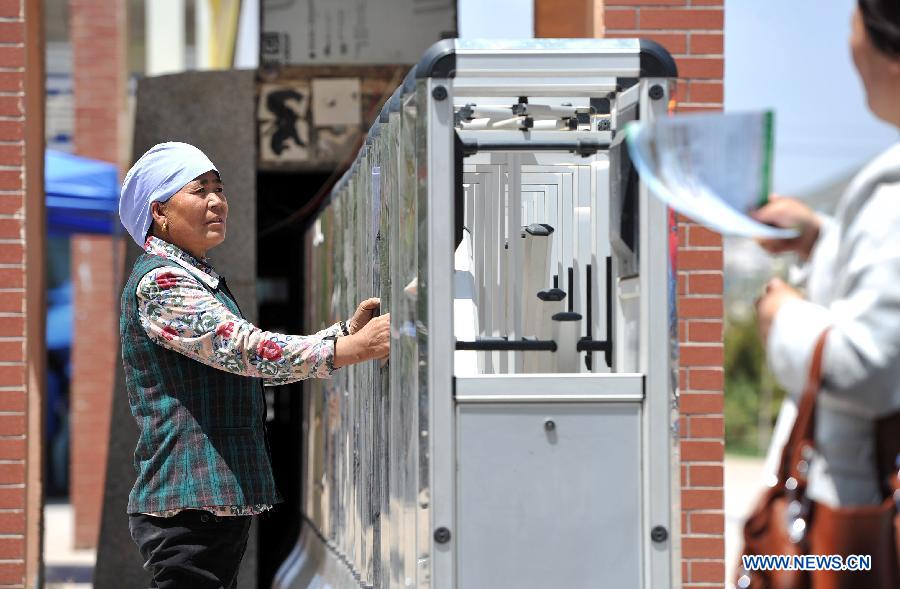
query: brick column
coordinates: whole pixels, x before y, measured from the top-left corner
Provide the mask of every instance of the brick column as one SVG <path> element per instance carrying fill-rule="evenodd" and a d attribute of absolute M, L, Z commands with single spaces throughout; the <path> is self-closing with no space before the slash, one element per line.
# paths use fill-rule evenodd
<path fill-rule="evenodd" d="M 97 546 L 101 519 L 109 434 L 112 396 L 119 343 L 118 329 L 119 287 L 116 266 L 120 267 L 124 256 L 123 241 L 104 235 L 79 235 L 72 238 L 71 251 L 75 317 L 73 328 L 74 339 L 72 352 L 73 374 L 70 396 L 70 497 L 74 510 L 74 547 L 79 548 L 93 548 Z"/>
<path fill-rule="evenodd" d="M 120 239 L 98 235 L 75 235 L 71 241 L 74 305 L 72 362 L 73 368 L 70 395 L 70 496 L 75 516 L 75 548 L 96 548 L 101 516 L 113 386 L 118 349 L 118 287 L 119 267 L 123 258 Z M 70 0 L 74 109 L 74 139 L 75 153 L 121 165 L 125 160 L 126 51 L 125 42 L 127 28 L 126 3 L 106 0 Z"/>
<path fill-rule="evenodd" d="M 42 293 L 43 213 L 43 69 L 41 28 L 36 24 L 41 18 L 41 0 L 0 0 L 0 587 L 23 587 L 34 582 L 40 559 L 41 410 L 43 375 L 43 297 Z"/>
<path fill-rule="evenodd" d="M 679 305 L 681 418 L 682 581 L 684 589 L 722 587 L 724 582 L 724 503 L 723 480 L 724 438 L 723 403 L 723 258 L 721 236 L 680 217 L 679 221 L 678 282 Z M 535 36 L 641 38 L 658 41 L 675 57 L 680 75 L 675 95 L 679 112 L 721 110 L 723 105 L 724 45 L 724 0 L 565 0 L 570 5 L 564 14 L 553 13 L 558 4 L 553 0 L 535 0 Z"/>
<path fill-rule="evenodd" d="M 724 503 L 723 480 L 724 439 L 723 400 L 723 257 L 721 236 L 680 217 L 679 221 L 678 284 L 679 304 L 681 417 L 682 539 L 682 580 L 684 589 L 722 587 L 724 580 Z M 666 47 L 676 60 L 680 76 L 675 96 L 678 101 L 678 112 L 721 110 L 723 105 L 724 43 L 724 0 L 606 0 L 604 11 L 605 36 L 653 39 Z"/>
<path fill-rule="evenodd" d="M 534 36 L 538 38 L 589 38 L 601 36 L 603 10 L 602 12 L 603 0 L 534 0 Z"/>

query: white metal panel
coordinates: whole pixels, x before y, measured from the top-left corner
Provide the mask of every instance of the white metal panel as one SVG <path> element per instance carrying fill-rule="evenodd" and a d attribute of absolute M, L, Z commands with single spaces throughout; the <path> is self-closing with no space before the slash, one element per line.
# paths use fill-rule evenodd
<path fill-rule="evenodd" d="M 575 374 L 484 375 L 475 377 L 456 377 L 455 382 L 455 397 L 458 403 L 483 402 L 489 399 L 493 402 L 529 400 L 533 402 L 605 401 L 609 402 L 640 401 L 644 399 L 644 384 L 643 375 L 622 373 L 605 375 Z"/>
<path fill-rule="evenodd" d="M 459 448 L 458 503 L 459 507 L 458 566 L 459 586 L 468 589 L 495 589 L 502 586 L 520 589 L 623 587 L 639 587 L 640 535 L 633 522 L 639 517 L 640 505 L 640 415 L 640 403 L 591 403 L 531 404 L 505 403 L 501 404 L 463 404 L 458 407 Z"/>

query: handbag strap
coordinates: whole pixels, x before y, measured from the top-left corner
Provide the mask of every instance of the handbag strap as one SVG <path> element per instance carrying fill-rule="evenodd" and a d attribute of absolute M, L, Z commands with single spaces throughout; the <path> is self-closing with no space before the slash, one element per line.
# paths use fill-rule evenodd
<path fill-rule="evenodd" d="M 793 477 L 799 481 L 805 481 L 805 473 L 799 472 L 798 465 L 807 449 L 815 450 L 815 409 L 817 396 L 822 383 L 822 365 L 824 349 L 830 328 L 826 328 L 818 337 L 811 359 L 809 373 L 800 401 L 796 418 L 788 439 L 783 448 L 780 465 L 778 484 L 784 484 L 788 477 Z"/>

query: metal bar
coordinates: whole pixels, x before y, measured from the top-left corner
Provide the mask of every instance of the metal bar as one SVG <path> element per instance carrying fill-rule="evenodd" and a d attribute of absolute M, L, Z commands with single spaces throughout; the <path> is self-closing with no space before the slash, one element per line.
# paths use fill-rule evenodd
<path fill-rule="evenodd" d="M 510 141 L 482 140 L 471 138 L 462 139 L 463 143 L 464 156 L 469 156 L 484 151 L 492 152 L 497 151 L 558 151 L 571 152 L 586 157 L 609 148 L 611 141 L 574 138 L 567 141 L 546 141 L 536 140 Z"/>
<path fill-rule="evenodd" d="M 508 159 L 508 179 L 507 236 L 509 248 L 507 283 L 508 287 L 508 311 L 510 315 L 507 332 L 512 340 L 516 340 L 524 335 L 522 331 L 522 298 L 521 279 L 523 270 L 522 265 L 522 241 L 520 237 L 521 225 L 521 156 L 511 154 Z M 519 373 L 523 372 L 523 359 L 521 355 L 510 355 L 508 361 L 511 372 Z"/>
<path fill-rule="evenodd" d="M 670 282 L 676 277 L 670 272 L 668 239 L 659 237 L 666 234 L 668 226 L 668 207 L 652 195 L 647 184 L 641 181 L 639 191 L 639 213 L 642 219 L 639 240 L 640 262 L 640 362 L 638 369 L 646 375 L 647 399 L 643 413 L 642 459 L 645 464 L 644 498 L 642 512 L 644 531 L 645 574 L 648 589 L 665 589 L 680 586 L 678 553 L 680 498 L 680 475 L 676 460 L 678 447 L 676 387 L 678 380 L 673 381 L 673 352 L 678 343 L 667 336 L 674 329 L 677 338 L 677 325 L 670 324 Z M 643 78 L 639 84 L 640 120 L 647 121 L 666 115 L 668 80 Z M 662 526 L 668 531 L 667 540 L 653 542 L 649 532 L 656 526 Z M 663 89 L 663 96 L 653 101 L 649 96 L 649 89 L 656 85 Z"/>
<path fill-rule="evenodd" d="M 498 257 L 498 263 L 494 286 L 495 290 L 492 297 L 495 307 L 495 315 L 496 319 L 495 328 L 491 335 L 497 337 L 509 332 L 508 302 L 504 304 L 509 286 L 507 275 L 509 264 L 509 252 L 507 246 L 507 210 L 509 199 L 509 186 L 508 171 L 509 155 L 504 153 L 491 153 L 491 161 L 497 165 L 498 195 L 495 221 L 496 233 L 495 239 Z M 507 354 L 494 354 L 495 364 L 499 373 L 507 373 L 509 365 Z"/>
<path fill-rule="evenodd" d="M 608 340 L 608 341 L 584 339 L 578 341 L 576 348 L 578 352 L 590 352 L 601 351 L 606 352 L 612 349 L 612 342 Z"/>
<path fill-rule="evenodd" d="M 612 256 L 606 256 L 606 340 L 611 343 L 613 340 L 613 298 L 612 279 L 613 275 L 612 264 Z M 612 359 L 613 347 L 611 344 L 605 351 L 605 360 L 608 367 L 612 368 Z"/>
<path fill-rule="evenodd" d="M 637 394 L 602 395 L 545 395 L 541 396 L 535 395 L 456 395 L 457 404 L 474 403 L 562 403 L 593 402 L 615 403 L 630 402 L 639 402 L 643 401 L 643 395 Z"/>
<path fill-rule="evenodd" d="M 425 177 L 426 198 L 418 201 L 425 206 L 425 240 L 427 260 L 425 292 L 427 296 L 426 327 L 427 376 L 424 389 L 429 407 L 428 447 L 430 468 L 429 485 L 430 501 L 426 502 L 430 520 L 425 537 L 433 540 L 427 543 L 431 561 L 429 569 L 420 569 L 420 582 L 427 575 L 431 580 L 431 589 L 450 589 L 456 586 L 456 539 L 452 534 L 448 543 L 433 539 L 433 531 L 444 527 L 456 533 L 456 508 L 454 490 L 456 486 L 456 429 L 452 387 L 453 371 L 453 246 L 454 208 L 452 199 L 443 197 L 454 192 L 454 168 L 446 163 L 452 162 L 454 146 L 453 142 L 452 81 L 432 78 L 425 83 L 419 82 L 417 101 L 425 116 L 424 137 L 426 150 Z M 443 94 L 434 90 L 439 87 L 444 89 Z"/>
<path fill-rule="evenodd" d="M 554 352 L 558 349 L 556 342 L 552 340 L 525 340 L 487 339 L 478 338 L 474 341 L 456 341 L 456 350 L 499 351 L 547 351 Z"/>
<path fill-rule="evenodd" d="M 589 341 L 592 337 L 593 311 L 592 298 L 592 268 L 591 264 L 586 264 L 585 269 L 586 295 L 585 300 L 586 334 Z"/>

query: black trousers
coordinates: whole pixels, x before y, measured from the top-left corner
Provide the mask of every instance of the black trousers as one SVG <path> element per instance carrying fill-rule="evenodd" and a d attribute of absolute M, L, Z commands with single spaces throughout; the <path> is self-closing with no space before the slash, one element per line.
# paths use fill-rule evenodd
<path fill-rule="evenodd" d="M 246 547 L 252 516 L 218 517 L 209 512 L 198 510 L 186 510 L 167 518 L 155 517 L 141 514 L 129 515 L 129 530 L 145 561 L 144 568 L 152 574 L 151 588 L 166 589 L 234 589 L 240 564 Z"/>

